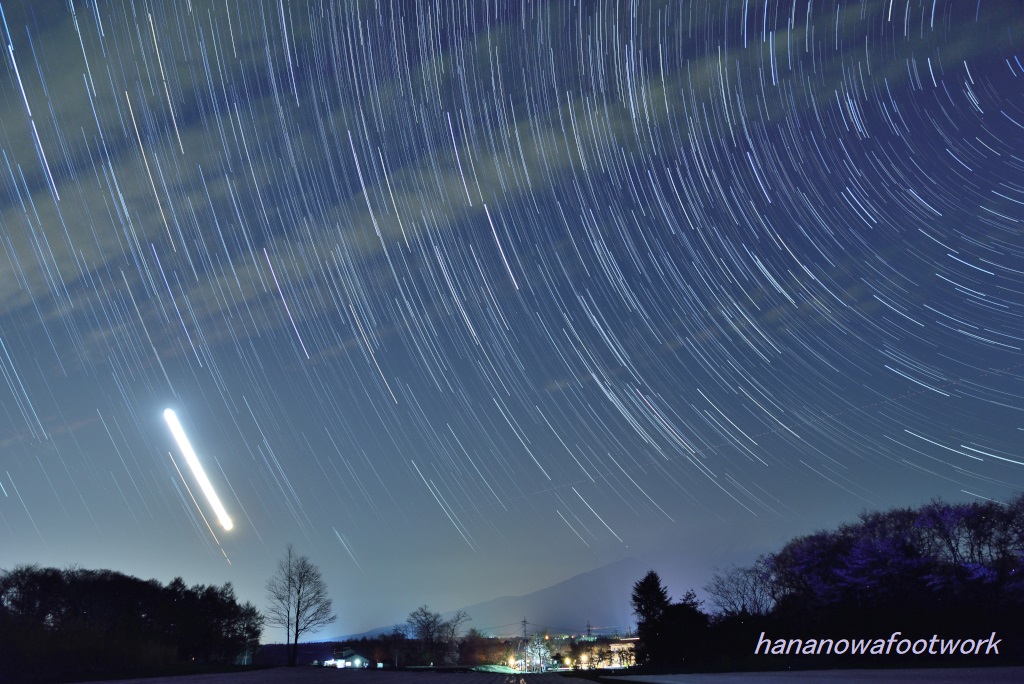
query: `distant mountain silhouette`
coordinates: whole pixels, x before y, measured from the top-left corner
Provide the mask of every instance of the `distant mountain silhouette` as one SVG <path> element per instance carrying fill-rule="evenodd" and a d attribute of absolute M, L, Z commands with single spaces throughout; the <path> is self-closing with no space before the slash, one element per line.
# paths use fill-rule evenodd
<path fill-rule="evenodd" d="M 633 617 L 630 606 L 630 597 L 633 583 L 652 568 L 647 562 L 629 557 L 577 575 L 549 587 L 522 596 L 506 596 L 467 606 L 463 608 L 473 619 L 465 628 L 474 627 L 484 633 L 496 636 L 510 636 L 522 633 L 522 619 L 528 620 L 527 630 L 532 633 L 546 629 L 558 634 L 586 634 L 588 622 L 596 634 L 624 634 L 633 627 Z M 333 640 L 341 641 L 374 636 L 390 632 L 393 624 L 361 633 L 337 637 Z M 455 611 L 450 611 L 443 616 L 449 617 Z"/>

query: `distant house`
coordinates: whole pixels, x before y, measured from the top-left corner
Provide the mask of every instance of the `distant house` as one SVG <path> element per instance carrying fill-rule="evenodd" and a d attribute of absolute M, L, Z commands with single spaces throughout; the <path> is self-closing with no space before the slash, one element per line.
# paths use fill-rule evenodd
<path fill-rule="evenodd" d="M 578 659 L 574 662 L 568 660 L 564 663 L 579 669 L 614 669 L 632 667 L 635 663 L 635 645 L 638 640 L 636 637 L 618 638 L 611 639 L 602 637 L 595 641 L 579 643 L 574 657 Z"/>
<path fill-rule="evenodd" d="M 339 668 L 357 668 L 361 669 L 370 667 L 371 660 L 350 648 L 345 648 L 335 652 L 333 660 L 324 661 L 326 666 L 333 666 Z"/>
<path fill-rule="evenodd" d="M 627 637 L 612 641 L 609 645 L 610 654 L 608 667 L 629 667 L 635 664 L 635 645 L 638 640 L 636 637 Z"/>

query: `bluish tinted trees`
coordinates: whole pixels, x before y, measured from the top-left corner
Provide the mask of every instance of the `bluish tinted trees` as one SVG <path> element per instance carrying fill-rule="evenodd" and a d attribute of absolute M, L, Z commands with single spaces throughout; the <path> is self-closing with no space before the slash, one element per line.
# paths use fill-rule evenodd
<path fill-rule="evenodd" d="M 987 635 L 994 629 L 1007 636 L 1001 655 L 1023 658 L 1024 616 L 1024 493 L 1005 504 L 991 501 L 964 503 L 934 501 L 918 508 L 898 508 L 883 512 L 864 512 L 856 522 L 793 539 L 776 552 L 762 556 L 752 567 L 719 571 L 705 589 L 719 611 L 714 620 L 715 644 L 737 643 L 736 657 L 746 657 L 751 633 L 763 628 L 782 636 L 807 636 L 812 632 L 823 634 L 868 635 L 897 629 L 929 636 L 936 633 L 963 634 L 973 631 Z"/>
<path fill-rule="evenodd" d="M 900 605 L 973 602 L 976 606 L 1024 602 L 1021 572 L 1024 567 L 1024 496 L 1019 496 L 1007 505 L 991 501 L 956 504 L 934 501 L 918 509 L 895 509 L 885 512 L 864 513 L 856 523 L 794 539 L 777 552 L 767 557 L 774 594 L 779 598 L 778 610 L 799 612 L 835 610 L 843 606 L 871 612 Z"/>
<path fill-rule="evenodd" d="M 704 589 L 718 613 L 707 617 L 692 592 L 674 605 L 653 570 L 634 585 L 632 603 L 638 619 L 638 663 L 684 669 L 787 666 L 786 661 L 761 659 L 749 664 L 758 633 L 765 631 L 777 638 L 879 637 L 897 631 L 920 638 L 938 634 L 953 637 L 989 636 L 994 630 L 1001 638 L 1000 663 L 1024 661 L 1024 497 L 1023 493 L 1005 504 L 991 501 L 964 503 L 932 502 L 918 508 L 902 508 L 861 514 L 857 521 L 793 539 L 776 552 L 761 556 L 749 567 L 732 567 L 718 572 Z M 818 666 L 827 667 L 853 660 L 816 660 Z"/>

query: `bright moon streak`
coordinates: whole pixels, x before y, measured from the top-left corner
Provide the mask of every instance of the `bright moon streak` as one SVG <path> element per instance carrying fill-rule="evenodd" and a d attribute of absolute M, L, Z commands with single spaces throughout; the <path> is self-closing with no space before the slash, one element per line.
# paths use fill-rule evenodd
<path fill-rule="evenodd" d="M 233 523 L 228 515 L 201 465 L 195 452 L 190 443 L 176 414 L 171 408 L 164 410 L 163 416 L 180 449 L 214 511 L 220 523 L 225 530 L 233 529 Z"/>

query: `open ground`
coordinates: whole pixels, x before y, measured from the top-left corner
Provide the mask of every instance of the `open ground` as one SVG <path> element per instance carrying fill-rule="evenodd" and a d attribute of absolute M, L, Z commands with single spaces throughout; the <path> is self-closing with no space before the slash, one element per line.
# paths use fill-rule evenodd
<path fill-rule="evenodd" d="M 995 684 L 1007 684 L 1024 681 L 1024 667 L 989 668 L 907 669 L 885 670 L 839 670 L 703 674 L 606 676 L 599 680 L 605 682 L 625 681 L 652 684 L 742 684 L 748 682 L 771 684 L 834 684 L 838 682 L 863 682 L 873 684 L 903 684 L 910 683 L 951 684 L 965 682 L 985 682 Z M 557 673 L 519 675 L 487 673 L 459 673 L 339 670 L 328 668 L 301 667 L 297 668 L 278 668 L 242 673 L 200 675 L 193 677 L 169 677 L 92 682 L 88 684 L 368 684 L 442 684 L 446 682 L 457 684 L 554 684 L 559 681 L 568 683 L 573 680 Z"/>

